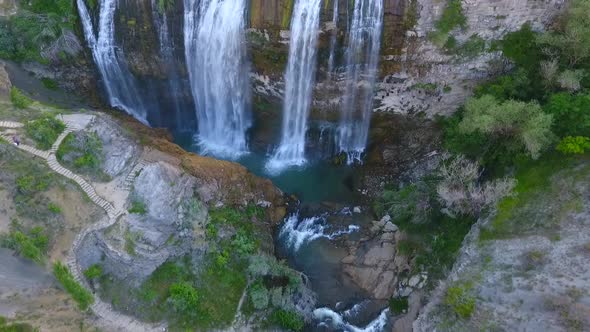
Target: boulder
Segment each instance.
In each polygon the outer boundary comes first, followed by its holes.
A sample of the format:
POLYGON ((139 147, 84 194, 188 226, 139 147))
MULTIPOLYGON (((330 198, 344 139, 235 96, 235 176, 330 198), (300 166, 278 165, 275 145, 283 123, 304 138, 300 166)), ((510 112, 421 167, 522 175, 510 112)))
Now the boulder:
POLYGON ((398 226, 389 221, 389 222, 386 223, 383 229, 386 232, 396 232, 398 230, 398 226))

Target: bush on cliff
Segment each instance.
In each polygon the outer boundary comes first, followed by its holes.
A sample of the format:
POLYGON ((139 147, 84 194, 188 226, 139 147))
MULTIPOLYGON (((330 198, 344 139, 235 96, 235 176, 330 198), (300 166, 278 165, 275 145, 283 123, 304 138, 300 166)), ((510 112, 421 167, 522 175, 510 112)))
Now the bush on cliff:
POLYGON ((488 95, 478 98, 473 98, 466 103, 462 122, 458 125, 461 132, 468 134, 476 132, 495 138, 498 143, 506 146, 508 150, 519 151, 524 151, 534 159, 538 158, 541 152, 552 142, 553 136, 551 132, 552 116, 544 113, 538 103, 534 102, 527 103, 513 100, 500 102, 493 97, 488 95))
POLYGON ((65 128, 65 124, 50 114, 45 113, 38 118, 38 119, 25 123, 25 130, 28 136, 33 139, 36 143, 37 148, 44 150, 50 149, 52 145, 65 128))
POLYGON ((34 101, 27 96, 19 89, 15 87, 12 87, 10 91, 10 98, 12 103, 16 108, 23 109, 28 108, 33 102, 34 101))
POLYGON ((53 273, 56 278, 64 288, 72 297, 78 304, 79 310, 86 311, 94 302, 94 298, 90 292, 74 279, 74 277, 69 270, 65 265, 58 261, 54 263, 53 268, 53 273))

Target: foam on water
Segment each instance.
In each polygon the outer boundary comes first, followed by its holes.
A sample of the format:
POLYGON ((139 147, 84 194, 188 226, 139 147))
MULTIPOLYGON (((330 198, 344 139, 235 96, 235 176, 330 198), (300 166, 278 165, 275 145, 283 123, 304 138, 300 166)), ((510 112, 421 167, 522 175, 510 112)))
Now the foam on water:
POLYGON ((318 326, 324 326, 336 330, 340 330, 348 332, 379 332, 383 331, 388 321, 388 317, 389 309, 384 309, 377 318, 364 327, 358 327, 346 322, 343 316, 329 308, 319 308, 314 310, 313 316, 316 321, 318 326))
POLYGON ((285 244, 295 252, 301 249, 302 246, 308 243, 321 238, 330 239, 334 239, 344 235, 359 231, 359 226, 354 225, 350 225, 346 228, 338 230, 334 230, 332 226, 327 223, 326 216, 316 216, 304 219, 299 221, 299 214, 293 214, 287 218, 281 229, 279 236, 283 239, 285 244))

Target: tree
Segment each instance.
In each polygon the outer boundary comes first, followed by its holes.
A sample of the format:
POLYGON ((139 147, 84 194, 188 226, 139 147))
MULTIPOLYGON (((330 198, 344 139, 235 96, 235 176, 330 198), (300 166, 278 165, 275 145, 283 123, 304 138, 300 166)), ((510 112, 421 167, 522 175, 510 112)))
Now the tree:
POLYGON ((542 150, 550 144, 553 139, 553 135, 550 129, 552 122, 552 116, 544 113, 537 102, 525 102, 510 100, 501 103, 492 96, 486 95, 479 98, 473 98, 466 103, 464 117, 459 126, 460 130, 466 134, 478 132, 504 140, 504 144, 515 144, 515 148, 524 150, 534 159, 538 158, 542 150))
POLYGON ((503 198, 510 195, 516 184, 516 180, 507 178, 499 179, 481 184, 477 182, 481 174, 479 164, 469 160, 460 155, 447 163, 442 165, 439 171, 441 180, 437 187, 437 192, 439 201, 443 207, 442 212, 452 217, 459 215, 464 215, 477 216, 486 208, 494 206, 503 198))
POLYGON ((581 64, 582 62, 590 60, 590 1, 586 0, 573 0, 563 18, 561 26, 554 32, 546 32, 538 37, 538 43, 545 48, 545 53, 558 53, 571 67, 581 64))
POLYGON ((544 107, 545 112, 552 115, 554 120, 553 125, 553 130, 559 137, 572 136, 585 136, 590 137, 590 94, 579 94, 573 95, 569 93, 559 93, 551 96, 548 102, 544 107))

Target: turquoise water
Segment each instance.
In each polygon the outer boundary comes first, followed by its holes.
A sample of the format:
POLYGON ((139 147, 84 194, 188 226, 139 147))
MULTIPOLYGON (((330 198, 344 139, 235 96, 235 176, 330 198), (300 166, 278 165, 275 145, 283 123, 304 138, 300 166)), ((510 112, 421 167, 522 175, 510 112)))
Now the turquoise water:
MULTIPOLYGON (((250 152, 235 161, 246 167, 253 173, 259 176, 270 179, 274 184, 284 192, 291 195, 295 195, 300 201, 308 203, 315 203, 327 201, 345 204, 352 204, 359 199, 358 194, 355 190, 357 179, 353 168, 348 166, 336 166, 327 161, 318 160, 314 161, 309 161, 306 165, 302 166, 287 168, 276 174, 265 169, 265 165, 269 157, 268 155, 256 152, 250 152)), ((186 136, 177 135, 176 139, 176 143, 180 145, 185 149, 199 154, 199 148, 194 142, 192 136, 186 136)))

